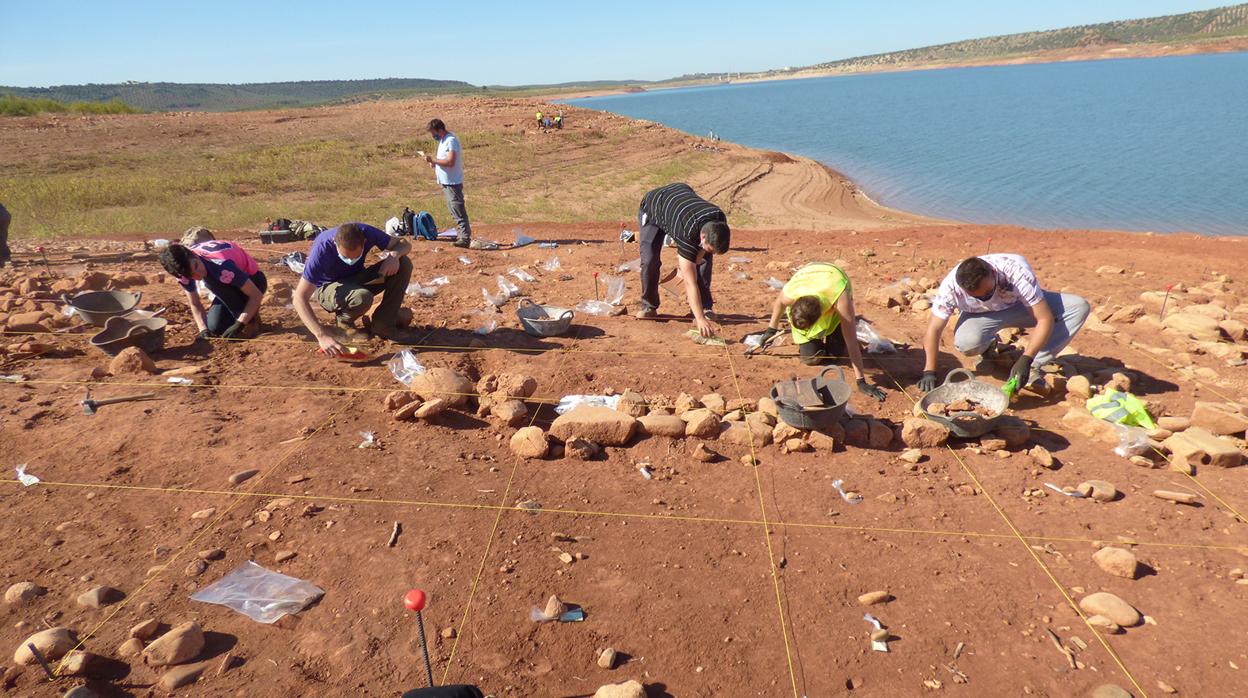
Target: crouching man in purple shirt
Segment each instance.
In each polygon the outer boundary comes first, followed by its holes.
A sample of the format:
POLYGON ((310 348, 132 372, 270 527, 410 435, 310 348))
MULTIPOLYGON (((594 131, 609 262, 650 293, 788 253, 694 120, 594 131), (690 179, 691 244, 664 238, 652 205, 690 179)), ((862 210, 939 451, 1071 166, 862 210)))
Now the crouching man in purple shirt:
POLYGON ((335 314, 337 328, 345 333, 354 333, 356 320, 367 313, 379 292, 383 298, 372 315, 369 329, 373 335, 389 339, 397 339, 397 315, 412 273, 412 264, 407 256, 411 248, 410 243, 364 223, 346 223, 322 232, 314 240, 301 278, 293 294, 293 305, 304 325, 316 338, 321 349, 330 357, 342 353, 343 347, 329 329, 318 322, 309 300, 314 299, 327 311, 335 314), (373 247, 380 251, 378 262, 366 267, 365 258, 373 247))

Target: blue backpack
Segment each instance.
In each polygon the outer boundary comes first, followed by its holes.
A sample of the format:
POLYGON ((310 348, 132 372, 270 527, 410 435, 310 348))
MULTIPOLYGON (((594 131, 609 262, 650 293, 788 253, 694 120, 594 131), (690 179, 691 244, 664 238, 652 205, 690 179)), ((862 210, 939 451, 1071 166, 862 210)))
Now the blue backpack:
POLYGON ((434 220, 431 214, 427 211, 422 211, 414 217, 414 226, 413 235, 428 240, 436 240, 438 231, 434 220))

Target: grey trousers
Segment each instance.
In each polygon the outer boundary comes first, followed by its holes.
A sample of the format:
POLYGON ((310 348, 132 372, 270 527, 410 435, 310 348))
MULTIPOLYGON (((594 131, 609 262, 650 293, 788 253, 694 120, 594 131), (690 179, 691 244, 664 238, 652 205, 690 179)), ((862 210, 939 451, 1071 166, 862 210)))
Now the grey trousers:
MULTIPOLYGON (((960 353, 969 356, 977 356, 983 353, 996 337, 997 332, 1004 328, 1033 328, 1037 323, 1030 309, 1020 302, 1004 310, 986 313, 961 313, 955 328, 955 346, 960 353)), ((1055 318, 1055 324, 1049 340, 1035 358, 1034 365, 1038 368, 1052 361, 1055 356, 1070 343, 1083 326, 1090 312, 1090 306, 1086 300, 1076 295, 1045 291, 1044 296, 1055 318)))
MULTIPOLYGON (((666 233, 658 226, 648 221, 643 222, 644 216, 639 213, 639 235, 641 266, 640 272, 642 289, 640 307, 646 310, 657 310, 660 304, 659 283, 661 276, 661 253, 666 233)), ((713 255, 707 254, 697 266, 697 284, 702 305, 704 311, 711 311, 713 307, 713 297, 711 291, 711 286, 713 271, 713 255)))
POLYGON ((7 243, 9 227, 11 222, 11 216, 2 204, 0 204, 0 265, 8 261, 11 256, 10 250, 7 243))
POLYGON ((457 240, 467 242, 471 240, 471 228, 464 200, 462 183, 453 185, 442 185, 445 200, 449 211, 457 227, 457 240))

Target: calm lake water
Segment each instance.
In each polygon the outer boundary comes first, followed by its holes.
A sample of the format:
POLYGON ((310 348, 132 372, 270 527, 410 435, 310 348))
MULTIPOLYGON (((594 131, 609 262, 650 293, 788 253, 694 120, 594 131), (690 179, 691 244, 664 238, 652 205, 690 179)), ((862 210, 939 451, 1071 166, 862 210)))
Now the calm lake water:
POLYGON ((712 129, 727 141, 810 156, 848 175, 881 204, 929 215, 981 223, 1012 223, 1041 228, 1096 228, 1248 235, 1248 53, 956 69, 713 86, 571 100, 572 104, 655 121, 700 136, 712 129))

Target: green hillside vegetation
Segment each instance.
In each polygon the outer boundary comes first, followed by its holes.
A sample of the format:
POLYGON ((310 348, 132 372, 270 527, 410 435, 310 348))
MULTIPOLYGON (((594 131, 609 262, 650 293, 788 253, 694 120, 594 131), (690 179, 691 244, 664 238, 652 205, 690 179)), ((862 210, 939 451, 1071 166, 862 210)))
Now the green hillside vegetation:
POLYGON ((1170 16, 1117 21, 1052 30, 1005 35, 852 58, 774 72, 778 73, 808 70, 828 70, 851 71, 908 64, 949 62, 1007 57, 1046 51, 1092 47, 1111 47, 1132 44, 1194 42, 1218 38, 1248 35, 1248 3, 1170 16))
POLYGON ((0 94, 0 116, 31 116, 35 114, 137 114, 143 111, 116 99, 105 102, 59 102, 54 99, 18 97, 13 95, 0 94))
POLYGON ((337 80, 241 84, 237 85, 129 82, 122 84, 96 84, 57 86, 45 88, 0 87, 0 91, 26 98, 71 101, 101 102, 118 100, 146 111, 231 111, 255 109, 310 106, 335 102, 357 101, 386 97, 454 94, 477 91, 481 89, 462 81, 394 78, 366 80, 337 80))

